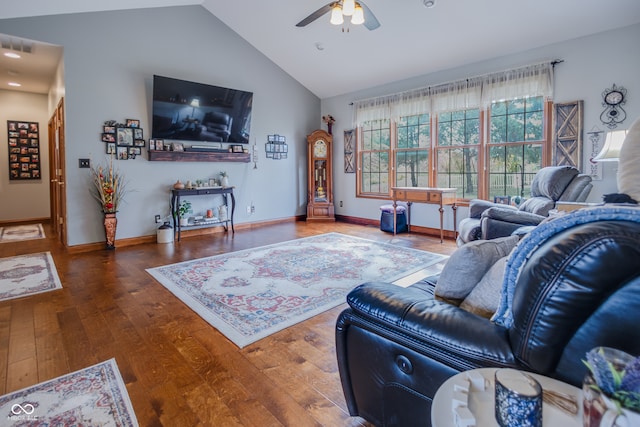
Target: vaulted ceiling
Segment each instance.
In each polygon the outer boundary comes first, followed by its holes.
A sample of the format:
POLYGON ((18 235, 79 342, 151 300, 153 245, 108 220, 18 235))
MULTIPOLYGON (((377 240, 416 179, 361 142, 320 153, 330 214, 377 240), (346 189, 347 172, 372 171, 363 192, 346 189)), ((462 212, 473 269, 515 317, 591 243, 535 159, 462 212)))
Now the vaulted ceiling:
MULTIPOLYGON (((112 0, 108 1, 54 0, 7 0, 0 9, 0 19, 109 10, 188 5, 201 5, 320 98, 325 98, 353 91, 485 60, 587 35, 640 23, 640 0, 484 0, 436 0, 433 7, 426 7, 423 0, 366 0, 366 4, 382 25, 374 31, 345 23, 341 26, 330 25, 328 13, 301 29, 295 25, 315 10, 327 4, 328 0, 112 0)), ((5 85, 10 69, 26 77, 31 74, 28 70, 16 70, 15 62, 8 64, 3 56, 0 60, 0 84, 5 85)), ((599 52, 594 55, 603 59, 607 52, 599 52)), ((50 50, 36 49, 36 54, 50 50)), ((61 51, 53 49, 53 57, 61 51)), ((22 89, 35 92, 40 89, 22 89)), ((42 78, 34 75, 35 81, 42 78)))

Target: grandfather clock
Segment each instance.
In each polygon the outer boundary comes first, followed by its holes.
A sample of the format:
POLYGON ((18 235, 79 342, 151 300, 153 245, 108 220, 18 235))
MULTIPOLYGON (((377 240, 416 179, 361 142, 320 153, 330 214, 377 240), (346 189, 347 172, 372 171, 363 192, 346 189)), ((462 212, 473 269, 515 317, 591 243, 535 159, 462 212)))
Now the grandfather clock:
POLYGON ((307 136, 308 150, 308 192, 307 221, 335 221, 333 198, 332 157, 332 135, 322 130, 316 130, 307 136))

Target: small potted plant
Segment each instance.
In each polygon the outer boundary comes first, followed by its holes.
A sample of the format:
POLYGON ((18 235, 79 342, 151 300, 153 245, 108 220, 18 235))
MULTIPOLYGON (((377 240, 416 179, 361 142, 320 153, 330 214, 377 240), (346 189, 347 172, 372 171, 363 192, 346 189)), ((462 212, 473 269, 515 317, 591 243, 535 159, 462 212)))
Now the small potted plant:
POLYGON ((226 171, 221 171, 220 173, 221 179, 221 183, 222 187, 229 187, 229 183, 228 174, 226 171))
POLYGON ((583 402, 584 410, 585 426, 603 426, 605 419, 616 420, 620 418, 626 419, 628 425, 640 425, 640 357, 634 357, 619 350, 606 347, 598 347, 589 351, 586 355, 586 361, 583 361, 589 370, 583 384, 583 392, 584 398, 583 402))
POLYGON ((188 225, 188 219, 187 215, 190 211, 192 206, 190 201, 186 200, 185 200, 180 203, 180 204, 178 208, 178 213, 180 224, 180 226, 183 226, 188 225))

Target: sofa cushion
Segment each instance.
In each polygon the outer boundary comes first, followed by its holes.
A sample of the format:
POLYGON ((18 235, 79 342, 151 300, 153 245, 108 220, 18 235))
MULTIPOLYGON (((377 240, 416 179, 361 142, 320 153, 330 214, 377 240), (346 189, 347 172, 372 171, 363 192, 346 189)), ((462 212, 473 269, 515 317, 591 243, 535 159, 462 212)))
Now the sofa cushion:
POLYGON ((554 201, 558 200, 565 189, 579 172, 575 167, 569 166, 549 166, 541 169, 537 172, 531 185, 531 195, 534 197, 541 196, 546 197, 554 201))
POLYGON ((505 267, 508 255, 499 259, 485 274, 479 282, 471 291, 467 297, 460 303, 460 308, 479 315, 486 318, 491 318, 496 311, 498 307, 501 295, 502 285, 504 277, 505 267))
POLYGON ((519 241, 518 236, 509 236, 490 240, 478 240, 467 243, 456 250, 450 257, 443 268, 436 286, 435 292, 436 296, 451 300, 463 300, 480 281, 488 270, 501 258, 509 254, 519 241))
POLYGON ((519 210, 525 212, 527 212, 543 216, 547 216, 550 210, 554 208, 555 204, 554 201, 545 197, 537 196, 539 197, 533 197, 528 199, 520 205, 519 210))

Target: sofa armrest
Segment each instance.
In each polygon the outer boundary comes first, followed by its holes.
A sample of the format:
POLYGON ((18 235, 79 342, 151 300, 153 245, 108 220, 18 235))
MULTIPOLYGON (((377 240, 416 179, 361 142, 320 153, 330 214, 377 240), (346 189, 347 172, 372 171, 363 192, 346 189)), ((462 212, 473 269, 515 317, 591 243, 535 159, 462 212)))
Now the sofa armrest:
POLYGON ((510 209, 515 211, 518 209, 509 205, 497 204, 486 200, 478 199, 472 199, 469 203, 469 218, 480 218, 482 214, 485 210, 499 206, 505 209, 510 209))
POLYGON ((437 299, 433 295, 431 290, 416 286, 402 288, 389 283, 379 282, 369 282, 359 286, 349 293, 346 299, 354 314, 368 320, 371 325, 375 325, 376 333, 385 335, 392 340, 401 338, 407 345, 441 363, 460 369, 468 369, 479 366, 518 366, 509 343, 507 330, 481 317, 463 310, 456 306, 437 299))
POLYGON ((512 209, 507 209, 500 207, 494 207, 484 211, 481 218, 488 218, 505 222, 522 225, 522 226, 529 225, 537 225, 546 218, 543 216, 523 211, 512 209))

